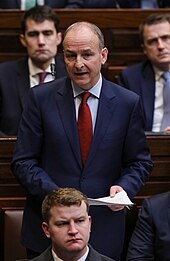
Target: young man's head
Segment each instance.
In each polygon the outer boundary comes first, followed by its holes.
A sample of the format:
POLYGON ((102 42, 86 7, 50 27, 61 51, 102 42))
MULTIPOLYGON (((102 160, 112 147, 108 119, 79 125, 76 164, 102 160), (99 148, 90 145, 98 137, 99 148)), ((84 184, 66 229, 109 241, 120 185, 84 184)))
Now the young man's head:
POLYGON ((169 70, 170 68, 170 16, 167 12, 167 14, 163 13, 153 13, 145 19, 145 21, 140 25, 139 29, 141 42, 141 46, 143 47, 144 54, 149 58, 153 65, 157 67, 161 70, 169 70))
POLYGON ((87 245, 89 240, 91 227, 91 218, 88 214, 88 209, 89 207, 87 197, 81 192, 73 188, 61 188, 54 191, 45 197, 42 206, 42 214, 44 221, 42 224, 42 227, 46 236, 52 240, 52 248, 58 257, 64 260, 72 261, 77 260, 84 255, 87 249, 87 245))
POLYGON ((44 69, 48 67, 52 60, 52 58, 56 56, 57 52, 57 46, 61 43, 62 39, 62 35, 59 28, 59 21, 57 17, 56 12, 51 8, 47 6, 36 6, 26 11, 22 18, 21 25, 22 33, 20 36, 20 40, 23 46, 27 48, 28 54, 34 64, 38 67, 44 69))

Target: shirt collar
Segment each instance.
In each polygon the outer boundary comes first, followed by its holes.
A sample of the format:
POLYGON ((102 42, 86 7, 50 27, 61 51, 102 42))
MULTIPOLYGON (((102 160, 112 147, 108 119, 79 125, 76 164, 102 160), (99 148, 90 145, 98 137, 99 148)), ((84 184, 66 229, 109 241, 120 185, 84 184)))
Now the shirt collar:
MULTIPOLYGON (((87 249, 84 255, 79 259, 76 261, 85 261, 88 255, 89 251, 89 247, 87 245, 87 249)), ((56 255, 56 254, 52 248, 52 254, 54 261, 65 261, 61 259, 56 255)))
POLYGON ((163 71, 158 68, 154 66, 153 67, 155 74, 155 80, 158 81, 160 80, 164 72, 165 71, 163 71))
MULTIPOLYGON (((37 75, 39 73, 43 72, 43 70, 39 68, 34 64, 30 58, 29 56, 28 60, 28 64, 29 70, 30 75, 33 76, 37 75)), ((51 69, 50 64, 45 71, 51 74, 51 69)), ((50 62, 55 64, 55 60, 56 59, 52 58, 52 62, 50 62)))
MULTIPOLYGON (((90 90, 87 91, 89 92, 94 96, 98 98, 100 97, 100 95, 102 84, 102 78, 101 73, 98 81, 90 90)), ((74 98, 75 98, 80 95, 80 94, 84 92, 84 90, 78 86, 76 84, 75 86, 73 82, 70 83, 72 83, 73 93, 74 98)))

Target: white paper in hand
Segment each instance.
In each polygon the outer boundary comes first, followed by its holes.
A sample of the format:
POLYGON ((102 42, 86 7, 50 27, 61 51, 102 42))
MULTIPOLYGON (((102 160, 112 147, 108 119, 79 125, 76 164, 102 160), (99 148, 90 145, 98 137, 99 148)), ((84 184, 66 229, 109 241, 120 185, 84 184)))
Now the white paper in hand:
POLYGON ((108 197, 97 198, 97 199, 88 198, 89 204, 90 205, 117 205, 128 206, 132 206, 133 204, 127 195, 128 194, 124 191, 120 191, 122 192, 115 193, 117 194, 113 197, 108 196, 108 197))

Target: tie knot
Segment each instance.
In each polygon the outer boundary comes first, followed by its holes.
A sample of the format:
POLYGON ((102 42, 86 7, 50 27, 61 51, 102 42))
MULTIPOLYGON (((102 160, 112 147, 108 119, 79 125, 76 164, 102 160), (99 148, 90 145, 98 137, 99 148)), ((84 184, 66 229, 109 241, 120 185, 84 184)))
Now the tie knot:
POLYGON ((82 95, 82 100, 83 102, 87 102, 88 99, 91 94, 88 92, 83 92, 82 95))
POLYGON ((165 80, 170 82, 170 72, 168 71, 167 71, 163 73, 163 76, 164 80, 165 80))
POLYGON ((45 78, 47 74, 47 72, 46 71, 42 71, 44 72, 39 73, 39 82, 40 84, 44 83, 45 78))

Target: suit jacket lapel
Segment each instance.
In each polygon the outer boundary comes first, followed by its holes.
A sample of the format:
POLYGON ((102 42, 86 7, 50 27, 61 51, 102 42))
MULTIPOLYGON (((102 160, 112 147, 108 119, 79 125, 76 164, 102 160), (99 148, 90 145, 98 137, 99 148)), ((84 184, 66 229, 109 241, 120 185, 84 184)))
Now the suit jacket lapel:
POLYGON ((110 83, 103 79, 102 89, 99 102, 98 111, 97 116, 95 129, 93 137, 93 139, 89 155, 87 162, 87 165, 91 161, 93 157, 94 157, 99 145, 100 145, 110 123, 111 117, 113 117, 113 113, 117 102, 115 98, 116 97, 114 93, 114 88, 108 88, 110 84, 110 83))
POLYGON ((75 108, 73 94, 70 80, 67 77, 64 86, 59 87, 57 91, 57 105, 61 116, 61 120, 62 120, 65 132, 69 141, 76 159, 81 168, 82 167, 81 154, 80 149, 78 132, 76 118, 75 108))
POLYGON ((152 129, 152 125, 153 119, 154 109, 155 91, 155 78, 152 66, 149 61, 143 64, 143 76, 141 84, 141 89, 142 93, 141 95, 141 99, 143 99, 142 103, 145 116, 147 123, 147 127, 146 125, 147 130, 151 130, 152 129))
POLYGON ((89 251, 88 255, 86 259, 86 261, 94 261, 95 260, 96 261, 101 260, 100 255, 100 254, 89 245, 89 251))
MULTIPOLYGON (((57 88, 57 104, 61 117, 63 123, 64 129, 69 141, 76 159, 80 167, 82 168, 82 164, 80 148, 78 132, 76 118, 75 108, 73 95, 70 81, 67 77, 65 83, 61 87, 57 88)), ((104 80, 103 79, 103 84, 99 103, 98 112, 95 129, 92 143, 89 155, 86 166, 90 163, 96 152, 105 134, 110 123, 111 117, 113 117, 113 114, 117 101, 113 102, 114 97, 115 99, 114 88, 109 87, 110 83, 104 80)))
POLYGON ((30 89, 30 85, 29 76, 28 65, 27 58, 25 58, 18 61, 17 74, 17 88, 19 97, 21 104, 22 109, 23 109, 29 89, 30 89))
POLYGON ((47 248, 41 255, 36 258, 37 261, 54 261, 52 254, 51 246, 47 248))

